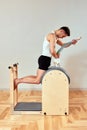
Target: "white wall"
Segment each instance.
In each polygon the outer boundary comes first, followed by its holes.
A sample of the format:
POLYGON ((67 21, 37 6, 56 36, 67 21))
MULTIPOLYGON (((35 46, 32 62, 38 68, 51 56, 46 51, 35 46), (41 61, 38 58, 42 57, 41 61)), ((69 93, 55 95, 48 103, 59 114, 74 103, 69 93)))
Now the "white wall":
MULTIPOLYGON (((87 43, 86 45, 87 37, 87 30, 86 32, 87 24, 87 20, 86 16, 87 10, 87 1, 85 0, 81 1, 77 0, 52 0, 54 1, 46 0, 0 0, 0 60, 0 89, 8 89, 9 87, 9 73, 8 66, 14 63, 19 63, 19 77, 26 76, 26 75, 35 74, 37 67, 37 60, 39 55, 41 54, 43 39, 45 35, 46 34, 55 29, 57 29, 62 26, 69 26, 71 29, 71 37, 67 39, 65 39, 65 41, 69 41, 73 38, 78 38, 76 37, 82 36, 82 40, 76 45, 71 47, 64 50, 63 51, 61 57, 61 64, 64 69, 69 73, 71 80, 71 88, 76 88, 87 89, 87 78, 86 80, 87 74, 87 43)), ((20 85, 23 87, 32 87, 36 88, 36 86, 35 85, 20 85)))

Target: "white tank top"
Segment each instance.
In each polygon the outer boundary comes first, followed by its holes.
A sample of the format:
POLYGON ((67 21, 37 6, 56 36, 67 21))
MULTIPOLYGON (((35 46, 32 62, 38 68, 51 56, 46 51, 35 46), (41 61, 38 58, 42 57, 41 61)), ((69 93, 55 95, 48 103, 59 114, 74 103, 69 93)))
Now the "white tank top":
POLYGON ((50 50, 50 44, 48 40, 47 41, 46 36, 43 43, 42 55, 50 57, 52 56, 50 50))

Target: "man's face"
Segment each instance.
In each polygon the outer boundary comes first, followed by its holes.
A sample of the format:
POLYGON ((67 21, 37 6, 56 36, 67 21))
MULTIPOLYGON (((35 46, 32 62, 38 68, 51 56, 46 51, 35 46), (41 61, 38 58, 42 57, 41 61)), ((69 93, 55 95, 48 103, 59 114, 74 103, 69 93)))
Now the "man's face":
POLYGON ((63 38, 67 36, 67 35, 63 29, 60 29, 59 32, 59 36, 58 34, 59 38, 63 38))

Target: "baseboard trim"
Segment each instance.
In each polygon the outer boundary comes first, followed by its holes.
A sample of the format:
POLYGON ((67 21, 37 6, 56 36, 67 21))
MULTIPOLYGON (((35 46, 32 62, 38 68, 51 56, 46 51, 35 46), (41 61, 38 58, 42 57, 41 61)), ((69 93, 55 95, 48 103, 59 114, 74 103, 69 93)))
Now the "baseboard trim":
POLYGON ((87 88, 68 88, 71 90, 77 90, 75 91, 79 90, 83 90, 82 91, 84 90, 87 91, 87 88))

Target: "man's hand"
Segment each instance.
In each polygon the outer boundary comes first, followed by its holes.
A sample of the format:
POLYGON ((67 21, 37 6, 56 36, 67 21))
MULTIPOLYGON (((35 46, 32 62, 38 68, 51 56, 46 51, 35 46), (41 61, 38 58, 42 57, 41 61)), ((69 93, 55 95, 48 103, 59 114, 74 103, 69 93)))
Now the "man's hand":
POLYGON ((78 41, 74 39, 72 40, 72 44, 76 44, 78 41))
POLYGON ((73 39, 72 41, 72 44, 76 44, 81 38, 81 37, 77 39, 73 39))
POLYGON ((60 54, 58 53, 56 53, 55 58, 59 58, 60 56, 60 54))

